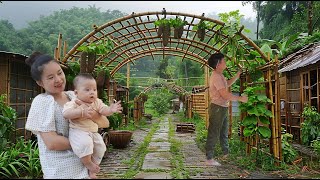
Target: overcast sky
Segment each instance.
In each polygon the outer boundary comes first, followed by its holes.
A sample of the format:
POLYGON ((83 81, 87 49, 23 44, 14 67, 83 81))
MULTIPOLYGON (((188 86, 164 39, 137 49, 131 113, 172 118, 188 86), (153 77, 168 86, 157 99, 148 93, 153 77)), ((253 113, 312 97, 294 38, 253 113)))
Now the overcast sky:
POLYGON ((73 6, 85 8, 94 5, 102 11, 111 10, 119 10, 126 13, 130 13, 134 12, 137 13, 151 11, 161 11, 163 7, 168 11, 189 13, 194 14, 200 15, 203 13, 208 14, 234 11, 235 10, 239 9, 241 14, 243 14, 245 18, 255 18, 256 14, 253 10, 251 4, 243 6, 242 5, 241 1, 3 1, 0 4, 0 19, 8 20, 17 28, 25 27, 28 21, 36 20, 41 15, 48 15, 55 11, 62 9, 69 9, 73 7, 73 6))

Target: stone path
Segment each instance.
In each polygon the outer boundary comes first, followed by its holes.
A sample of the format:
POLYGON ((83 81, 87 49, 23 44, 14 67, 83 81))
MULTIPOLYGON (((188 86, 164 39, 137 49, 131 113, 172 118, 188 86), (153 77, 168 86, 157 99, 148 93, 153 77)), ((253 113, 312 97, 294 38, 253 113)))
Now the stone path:
MULTIPOLYGON (((171 118, 173 126, 176 127, 176 125, 179 121, 173 114, 167 114, 161 121, 155 120, 151 123, 159 123, 159 127, 153 135, 147 149, 147 153, 144 158, 142 166, 139 172, 135 175, 134 179, 173 179, 171 172, 176 168, 172 166, 172 161, 173 156, 170 151, 171 144, 169 140, 169 117, 171 118)), ((205 166, 205 155, 198 147, 195 141, 196 133, 181 133, 175 132, 172 138, 181 143, 181 146, 179 150, 183 157, 183 172, 188 179, 227 179, 242 178, 243 171, 235 166, 229 164, 222 160, 220 160, 222 166, 218 167, 214 166, 205 166)), ((146 128, 147 129, 139 129, 134 131, 130 145, 124 149, 115 149, 107 153, 101 164, 101 170, 97 178, 110 179, 117 179, 124 178, 121 176, 127 172, 130 168, 122 161, 130 159, 135 152, 143 142, 150 129, 146 128)), ((244 178, 250 178, 249 176, 244 178)))

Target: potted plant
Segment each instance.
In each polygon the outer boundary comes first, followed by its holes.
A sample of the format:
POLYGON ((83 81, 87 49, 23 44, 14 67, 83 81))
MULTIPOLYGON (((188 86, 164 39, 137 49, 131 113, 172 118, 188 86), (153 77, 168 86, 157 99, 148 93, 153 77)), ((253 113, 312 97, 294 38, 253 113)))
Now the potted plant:
POLYGON ((155 26, 158 26, 159 27, 157 33, 158 37, 162 37, 164 47, 165 46, 168 44, 170 35, 171 35, 170 26, 171 28, 170 20, 164 18, 162 19, 157 20, 154 22, 155 26))
POLYGON ((119 149, 127 147, 131 139, 133 133, 131 132, 133 131, 125 130, 119 130, 120 127, 122 123, 123 115, 118 113, 117 113, 107 117, 110 123, 110 126, 105 134, 104 138, 107 145, 111 144, 114 148, 119 148, 119 149))
POLYGON ((174 38, 180 39, 182 36, 183 32, 183 28, 187 23, 187 21, 183 21, 181 18, 177 16, 175 19, 170 19, 170 23, 174 29, 174 38))
POLYGON ((96 55, 102 55, 107 53, 111 51, 114 47, 113 41, 111 39, 107 38, 108 39, 99 40, 95 42, 93 42, 87 45, 82 45, 77 48, 78 51, 82 51, 82 53, 80 59, 80 73, 92 73, 95 67, 96 55))
POLYGON ((110 73, 107 67, 99 65, 95 68, 96 78, 97 85, 98 91, 98 96, 101 100, 103 97, 103 90, 106 84, 109 84, 110 78, 110 73))
POLYGON ((203 42, 205 35, 205 30, 209 28, 210 28, 210 26, 208 22, 201 20, 200 21, 196 26, 194 26, 195 31, 196 29, 197 31, 197 35, 201 42, 202 40, 203 42))

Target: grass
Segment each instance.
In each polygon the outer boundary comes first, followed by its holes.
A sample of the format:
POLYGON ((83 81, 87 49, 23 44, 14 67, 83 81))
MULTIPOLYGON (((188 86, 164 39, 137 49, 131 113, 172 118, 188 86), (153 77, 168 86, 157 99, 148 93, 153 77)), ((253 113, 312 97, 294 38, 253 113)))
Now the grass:
POLYGON ((133 179, 136 174, 141 170, 145 156, 148 152, 148 146, 154 133, 159 129, 159 122, 163 119, 161 118, 160 117, 160 121, 153 124, 152 125, 149 132, 148 133, 144 139, 144 141, 140 144, 139 148, 135 151, 133 155, 129 160, 124 162, 126 164, 129 166, 128 170, 120 177, 123 179, 133 179))
MULTIPOLYGON (((239 118, 234 116, 232 128, 232 136, 229 140, 229 144, 230 150, 229 156, 227 160, 228 163, 235 165, 245 170, 250 171, 257 171, 261 173, 268 174, 276 172, 282 175, 287 177, 296 175, 298 176, 302 174, 305 176, 311 177, 320 178, 320 174, 314 173, 316 172, 312 170, 320 170, 320 162, 312 161, 308 158, 304 156, 302 163, 298 164, 299 165, 287 164, 282 161, 279 166, 274 166, 275 159, 271 156, 264 153, 259 153, 258 158, 256 156, 256 150, 253 148, 251 154, 246 155, 246 142, 241 141, 238 135, 239 118), (309 172, 302 172, 301 169, 305 166, 309 167, 309 172), (257 160, 260 163, 256 163, 257 160)), ((197 136, 196 141, 199 148, 204 152, 205 152, 204 146, 205 147, 207 131, 205 127, 205 122, 198 119, 198 116, 194 119, 186 119, 182 117, 182 121, 194 122, 196 125, 196 130, 197 136)), ((222 155, 222 151, 220 146, 217 146, 215 152, 218 157, 222 155)), ((265 151, 268 152, 269 148, 266 147, 265 151)))

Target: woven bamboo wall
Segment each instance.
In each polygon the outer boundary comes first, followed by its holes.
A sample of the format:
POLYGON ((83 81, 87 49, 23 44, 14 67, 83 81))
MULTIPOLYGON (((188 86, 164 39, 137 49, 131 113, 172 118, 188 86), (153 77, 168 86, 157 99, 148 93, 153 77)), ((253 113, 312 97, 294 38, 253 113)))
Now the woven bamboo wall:
POLYGON ((193 111, 198 113, 206 122, 208 119, 207 104, 205 100, 207 99, 205 97, 206 93, 204 92, 201 93, 193 94, 192 93, 191 97, 193 105, 192 104, 192 109, 193 111))

